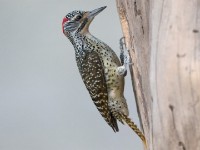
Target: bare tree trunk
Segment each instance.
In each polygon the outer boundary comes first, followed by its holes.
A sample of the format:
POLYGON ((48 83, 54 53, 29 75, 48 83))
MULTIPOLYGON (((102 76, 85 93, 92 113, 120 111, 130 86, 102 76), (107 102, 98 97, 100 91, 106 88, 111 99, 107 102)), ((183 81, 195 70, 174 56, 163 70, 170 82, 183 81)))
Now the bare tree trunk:
POLYGON ((147 139, 149 150, 200 150, 200 0, 174 0, 170 1, 158 0, 116 0, 121 23, 127 46, 130 51, 131 57, 134 64, 130 67, 132 75, 133 84, 140 121, 147 139))

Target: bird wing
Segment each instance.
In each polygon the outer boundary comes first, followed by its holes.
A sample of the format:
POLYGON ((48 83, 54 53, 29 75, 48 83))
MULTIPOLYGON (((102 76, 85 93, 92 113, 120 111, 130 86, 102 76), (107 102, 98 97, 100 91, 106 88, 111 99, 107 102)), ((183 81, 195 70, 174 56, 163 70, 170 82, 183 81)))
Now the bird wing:
POLYGON ((98 110, 105 120, 113 129, 116 133, 119 130, 118 127, 116 119, 113 116, 108 106, 108 97, 107 86, 104 74, 104 69, 102 60, 99 58, 98 54, 94 51, 89 51, 91 52, 87 52, 84 58, 82 61, 78 66, 81 65, 81 67, 79 69, 81 75, 86 87, 87 88, 92 99, 98 110))

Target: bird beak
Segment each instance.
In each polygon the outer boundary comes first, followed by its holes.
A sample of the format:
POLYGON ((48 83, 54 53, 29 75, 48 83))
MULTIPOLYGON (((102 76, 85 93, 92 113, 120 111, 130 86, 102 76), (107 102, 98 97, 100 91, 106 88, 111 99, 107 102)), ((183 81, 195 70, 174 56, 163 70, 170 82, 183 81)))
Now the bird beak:
POLYGON ((96 9, 89 12, 88 17, 90 19, 92 19, 102 11, 108 6, 103 6, 105 7, 101 7, 96 9))

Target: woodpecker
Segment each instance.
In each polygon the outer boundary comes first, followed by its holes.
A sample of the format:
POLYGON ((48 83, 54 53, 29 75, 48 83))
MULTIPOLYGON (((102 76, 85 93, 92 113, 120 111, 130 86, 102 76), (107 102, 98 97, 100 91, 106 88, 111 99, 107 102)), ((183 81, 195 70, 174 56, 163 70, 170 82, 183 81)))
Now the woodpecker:
POLYGON ((89 31, 89 24, 93 21, 94 17, 106 8, 106 6, 99 8, 92 11, 73 11, 69 13, 63 18, 62 27, 63 32, 73 45, 75 52, 75 56, 78 68, 83 81, 92 99, 98 110, 109 126, 111 126, 115 133, 119 131, 118 127, 117 120, 124 124, 125 121, 128 125, 141 139, 146 146, 145 136, 137 127, 133 121, 128 117, 129 113, 125 97, 124 96, 124 78, 126 74, 126 69, 129 62, 128 56, 124 55, 123 58, 121 54, 121 62, 113 50, 106 44, 92 35, 89 31))

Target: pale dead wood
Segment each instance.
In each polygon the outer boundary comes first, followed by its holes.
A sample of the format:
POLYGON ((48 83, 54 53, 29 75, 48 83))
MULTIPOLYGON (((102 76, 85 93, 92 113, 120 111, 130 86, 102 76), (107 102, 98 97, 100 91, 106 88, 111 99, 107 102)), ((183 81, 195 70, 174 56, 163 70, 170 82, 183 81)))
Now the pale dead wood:
POLYGON ((136 97, 136 102, 140 119, 148 144, 150 150, 200 150, 200 0, 176 0, 172 1, 156 0, 116 0, 121 23, 127 46, 130 51, 131 57, 134 64, 131 68, 134 90, 136 97))

